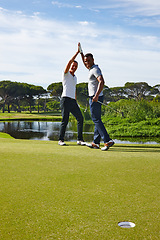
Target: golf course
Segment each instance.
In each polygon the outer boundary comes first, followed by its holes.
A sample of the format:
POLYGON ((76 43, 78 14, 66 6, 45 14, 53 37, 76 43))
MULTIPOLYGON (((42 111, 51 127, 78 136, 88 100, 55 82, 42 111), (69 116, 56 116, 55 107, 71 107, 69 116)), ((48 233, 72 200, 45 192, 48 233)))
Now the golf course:
POLYGON ((159 224, 160 214, 160 145, 116 144, 106 152, 96 149, 91 149, 84 146, 79 146, 73 142, 67 142, 67 146, 61 147, 55 141, 23 140, 19 140, 12 138, 6 134, 0 133, 0 191, 1 195, 0 200, 0 240, 49 240, 53 239, 70 240, 70 239, 89 240, 153 240, 160 238, 160 228, 159 224), (135 223, 135 227, 131 228, 122 228, 117 225, 122 221, 127 221, 135 223))

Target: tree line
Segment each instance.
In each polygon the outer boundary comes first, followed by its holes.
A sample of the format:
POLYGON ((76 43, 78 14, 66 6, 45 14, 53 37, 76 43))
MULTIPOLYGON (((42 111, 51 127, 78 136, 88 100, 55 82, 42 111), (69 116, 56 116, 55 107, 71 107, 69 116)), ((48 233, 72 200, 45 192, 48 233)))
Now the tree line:
POLYGON ((32 110, 32 106, 33 106, 35 102, 35 98, 37 98, 39 100, 43 95, 47 93, 47 92, 43 87, 39 86, 37 86, 25 83, 14 82, 6 80, 0 82, 0 99, 1 97, 0 103, 0 107, 1 107, 3 112, 5 112, 7 106, 7 111, 10 112, 10 109, 15 110, 18 112, 22 112, 21 111, 22 106, 28 106, 29 111, 31 112, 32 110))
MULTIPOLYGON (((60 109, 60 99, 62 92, 62 82, 54 83, 50 84, 45 90, 43 87, 25 83, 14 82, 7 80, 3 80, 5 81, 0 81, 0 108, 3 112, 7 111, 10 112, 11 110, 19 112, 28 110, 31 112, 35 109, 39 114, 39 111, 54 111, 60 109)), ((160 84, 155 85, 153 87, 144 82, 138 82, 136 83, 132 82, 128 82, 122 87, 114 87, 110 88, 107 86, 104 87, 104 102, 107 103, 112 102, 116 102, 122 99, 133 99, 136 101, 141 101, 142 99, 148 101, 153 101, 160 102, 160 84)), ((77 87, 77 101, 82 107, 87 108, 88 106, 88 83, 78 83, 76 89, 77 87)))

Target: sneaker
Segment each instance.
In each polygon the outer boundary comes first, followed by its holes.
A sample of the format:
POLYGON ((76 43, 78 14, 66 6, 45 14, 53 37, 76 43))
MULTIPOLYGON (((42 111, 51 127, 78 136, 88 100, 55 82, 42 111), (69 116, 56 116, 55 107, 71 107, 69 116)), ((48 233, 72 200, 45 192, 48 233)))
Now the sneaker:
POLYGON ((78 140, 77 143, 77 145, 80 145, 85 146, 86 144, 87 143, 82 140, 78 140))
POLYGON ((108 141, 110 142, 105 143, 103 148, 101 148, 102 151, 106 151, 112 146, 115 144, 113 140, 108 141))
POLYGON ((91 143, 86 143, 86 146, 91 148, 98 149, 100 148, 100 144, 96 144, 93 142, 91 143))
POLYGON ((66 143, 64 141, 60 140, 59 139, 58 144, 61 146, 66 146, 66 143))

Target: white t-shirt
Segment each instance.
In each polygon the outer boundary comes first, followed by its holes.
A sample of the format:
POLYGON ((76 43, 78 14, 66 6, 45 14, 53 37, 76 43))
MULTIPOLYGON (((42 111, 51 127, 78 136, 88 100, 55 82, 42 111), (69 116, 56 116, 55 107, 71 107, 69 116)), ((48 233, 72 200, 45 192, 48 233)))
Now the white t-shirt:
POLYGON ((74 74, 74 77, 69 71, 66 73, 63 72, 62 82, 63 88, 62 96, 60 97, 69 97, 73 99, 75 99, 76 86, 77 82, 77 78, 74 74))

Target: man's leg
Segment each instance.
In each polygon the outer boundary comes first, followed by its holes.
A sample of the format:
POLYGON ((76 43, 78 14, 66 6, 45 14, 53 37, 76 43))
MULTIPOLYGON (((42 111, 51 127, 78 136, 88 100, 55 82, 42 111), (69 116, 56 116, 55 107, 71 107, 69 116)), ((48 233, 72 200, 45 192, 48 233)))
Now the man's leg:
MULTIPOLYGON (((94 143, 100 143, 100 138, 102 138, 104 142, 105 143, 111 140, 106 130, 102 121, 101 120, 101 104, 97 102, 92 102, 92 100, 90 97, 90 104, 91 116, 93 121, 95 125, 94 138, 94 143)), ((103 96, 98 98, 99 101, 103 102, 103 96)))
POLYGON ((70 105, 67 98, 62 98, 60 103, 61 107, 62 119, 60 130, 59 140, 64 141, 64 138, 66 129, 69 119, 69 105, 70 105))
POLYGON ((72 105, 71 112, 76 119, 77 121, 77 125, 78 139, 79 141, 83 141, 83 116, 79 107, 76 101, 77 100, 72 100, 72 105))

